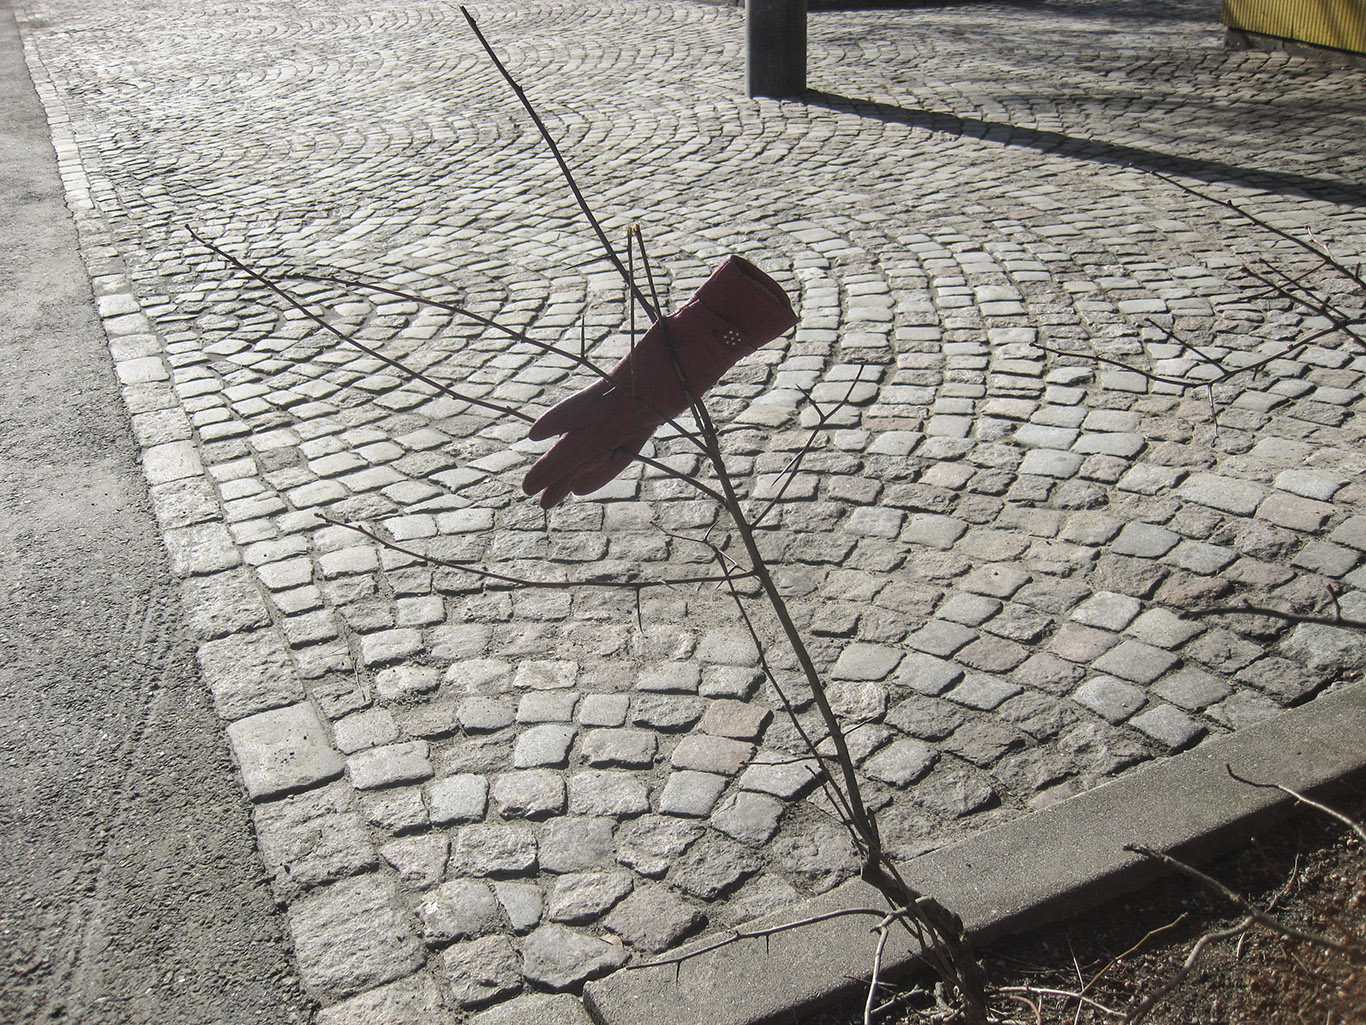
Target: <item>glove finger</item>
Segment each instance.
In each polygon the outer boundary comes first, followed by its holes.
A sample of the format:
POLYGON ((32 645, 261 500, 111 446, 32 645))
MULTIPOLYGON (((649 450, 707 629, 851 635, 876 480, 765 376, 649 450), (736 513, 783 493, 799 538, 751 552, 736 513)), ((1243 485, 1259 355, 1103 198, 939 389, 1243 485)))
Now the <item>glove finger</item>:
POLYGON ((594 383, 584 388, 553 406, 539 417, 529 430, 528 437, 537 441, 561 434, 565 434, 589 423, 595 418, 602 401, 612 389, 612 385, 608 380, 600 379, 594 383))
POLYGON ((540 506, 544 509, 550 509, 562 502, 571 492, 571 486, 567 479, 560 479, 545 488, 544 492, 539 499, 540 506))
POLYGON ((576 432, 564 436, 535 462, 525 475, 522 486, 525 494, 530 495, 539 492, 558 481, 572 479, 584 464, 594 459, 602 449, 601 445, 592 445, 592 439, 585 437, 583 432, 576 432))
POLYGON ((572 481, 572 492, 580 496, 590 494, 604 487, 629 466, 643 445, 645 438, 618 448, 606 457, 587 463, 576 472, 572 481))

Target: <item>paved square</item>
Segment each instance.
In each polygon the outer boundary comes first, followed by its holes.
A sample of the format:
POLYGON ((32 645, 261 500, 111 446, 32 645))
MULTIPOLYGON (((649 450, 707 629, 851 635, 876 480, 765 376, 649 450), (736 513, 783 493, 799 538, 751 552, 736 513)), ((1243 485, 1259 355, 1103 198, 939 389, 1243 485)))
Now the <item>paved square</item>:
MULTIPOLYGON (((713 393, 734 469, 759 503, 804 441, 818 402, 849 398, 774 511, 769 539, 833 692, 894 850, 910 857, 1309 699, 1366 662, 1366 639, 1327 627, 1236 616, 1194 623, 1181 610, 1240 599, 1292 611, 1366 616, 1363 351, 1333 333, 1291 349, 1323 325, 1282 301, 1257 300, 1239 268, 1263 256, 1290 275, 1312 270, 1304 251, 1143 171, 1159 170, 1355 261, 1366 249, 1366 106, 1358 74, 1281 55, 1224 52, 1215 3, 1088 2, 811 13, 811 94, 805 102, 745 99, 738 10, 683 2, 615 0, 576 6, 495 0, 473 12, 544 114, 615 240, 639 222, 670 305, 684 300, 726 252, 741 252, 777 277, 801 312, 800 328, 739 365, 713 393), (1150 380, 1199 370, 1172 334, 1231 364, 1287 354, 1206 394, 1150 380)), ((682 940, 829 889, 857 870, 852 851, 812 786, 800 739, 725 596, 692 586, 626 593, 508 588, 392 551, 317 515, 359 522, 430 556, 558 581, 697 575, 716 511, 661 472, 633 470, 602 494, 543 514, 518 488, 537 446, 475 404, 446 397, 347 347, 191 242, 188 225, 271 271, 335 269, 466 306, 540 339, 615 358, 626 344, 622 285, 604 264, 539 139, 449 4, 30 1, 19 16, 153 497, 214 696, 256 808, 255 824, 309 984, 331 1025, 500 1007, 487 1021, 573 1018, 577 1004, 546 997, 682 940)), ((329 324, 471 396, 537 412, 583 383, 572 367, 428 305, 300 283, 329 324)), ((804 726, 821 733, 792 659, 776 640, 769 656, 804 726)), ((692 465, 678 439, 656 441, 656 456, 692 465)))

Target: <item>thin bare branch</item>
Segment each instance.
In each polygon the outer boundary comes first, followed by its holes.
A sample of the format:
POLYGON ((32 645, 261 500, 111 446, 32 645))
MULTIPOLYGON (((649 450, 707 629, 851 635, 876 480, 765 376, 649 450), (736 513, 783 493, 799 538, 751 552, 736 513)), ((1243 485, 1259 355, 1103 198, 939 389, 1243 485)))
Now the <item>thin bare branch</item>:
POLYGON ((1034 993, 1057 996, 1078 1001, 1094 1008, 1107 1016, 1119 1019, 1124 1017, 1123 1013, 1107 1006, 1092 998, 1074 991, 1034 986, 1020 986, 1016 987, 1002 987, 999 991, 1004 994, 1021 993, 1025 994, 1034 993))
POLYGON ((880 984, 880 978, 885 950, 889 935, 888 921, 884 919, 875 929, 878 937, 875 949, 863 1017, 863 1025, 872 1025, 872 1020, 875 1008, 876 997, 880 984))
POLYGON ((530 423, 536 418, 518 409, 460 393, 446 384, 436 380, 355 339, 328 322, 283 288, 270 279, 187 226, 190 236, 237 269, 268 289, 329 333, 366 354, 432 387, 441 393, 461 401, 530 423))
POLYGON ((1259 615, 1297 624, 1303 623, 1341 627, 1347 629, 1366 630, 1366 621, 1338 616, 1322 616, 1301 614, 1265 607, 1248 604, 1215 606, 1201 609, 1186 609, 1179 612, 1181 617, 1196 618, 1225 614, 1240 614, 1259 615))
POLYGON ((1129 948, 1113 958, 1087 982, 1080 992, 1084 995, 1089 992, 1104 975, 1109 970, 1140 949, 1151 939, 1178 926, 1187 919, 1189 913, 1183 912, 1175 919, 1169 923, 1149 931, 1139 940, 1129 948))
POLYGON ((656 459, 635 452, 634 459, 644 465, 657 470, 672 478, 685 482, 703 494, 714 500, 721 501, 723 496, 696 476, 682 472, 656 459))
POLYGON ((1288 795, 1298 802, 1315 809, 1337 820, 1353 831, 1362 841, 1366 844, 1366 827, 1336 809, 1308 797, 1300 792, 1282 784, 1257 782, 1237 774, 1228 763, 1225 763, 1226 772, 1237 781, 1253 787, 1275 789, 1288 795))
POLYGON ((1250 914, 1233 927, 1209 932, 1201 936, 1193 946, 1181 967, 1158 989, 1144 998, 1126 1018, 1126 1025, 1139 1025, 1159 1002, 1172 992, 1188 976, 1210 942, 1242 935, 1253 925, 1256 919, 1250 914))
POLYGON ((852 908, 832 911, 776 926, 752 930, 737 930, 708 944, 669 958, 625 966, 628 971, 679 965, 709 952, 732 945, 743 940, 765 938, 839 918, 855 916, 875 916, 881 920, 899 918, 905 912, 871 908, 852 908))
POLYGON ((316 514, 327 523, 353 531, 367 537, 386 549, 411 557, 427 564, 462 571, 478 577, 531 588, 562 590, 580 587, 612 588, 640 591, 648 588, 725 582, 726 577, 704 576, 635 581, 591 580, 563 580, 555 581, 518 577, 496 572, 475 564, 443 559, 411 549, 390 540, 360 525, 333 518, 321 513, 316 514))
POLYGON ((582 192, 556 142, 519 83, 508 70, 485 37, 467 8, 462 5, 459 9, 465 18, 478 41, 494 65, 516 96, 551 152, 565 181, 599 241, 607 257, 652 321, 660 319, 660 311, 635 285, 582 192))
MULTIPOLYGON (((732 599, 759 655, 762 670, 777 694, 801 740, 812 756, 816 758, 819 769, 817 777, 822 790, 838 812, 844 825, 852 831, 853 811, 848 799, 832 777, 818 746, 798 717, 796 711, 777 679, 768 660, 765 648, 741 595, 731 582, 728 573, 727 580, 732 599)), ((711 545, 717 562, 725 573, 728 558, 718 547, 711 545)), ((861 844, 861 838, 855 831, 853 835, 856 844, 861 844)))
POLYGON ((1297 939, 1339 952, 1345 953, 1352 949, 1351 945, 1324 935, 1298 929, 1274 918, 1254 906, 1244 897, 1208 875, 1174 857, 1141 845, 1126 845, 1126 849, 1158 861, 1198 881, 1243 911, 1255 921, 1289 938, 1297 939))
MULTIPOLYGON (((584 355, 582 342, 578 354, 560 346, 533 338, 524 332, 509 327, 457 304, 348 276, 293 273, 287 276, 302 280, 360 289, 404 299, 461 316, 481 325, 498 331, 515 341, 526 344, 546 353, 562 357, 601 379, 613 383, 610 374, 584 355)), ((694 433, 676 419, 664 416, 663 412, 643 397, 635 396, 636 400, 647 409, 658 415, 681 436, 686 438, 701 450, 705 449, 694 433)), ((400 365, 405 372, 412 372, 400 365)))
POLYGON ((1230 210, 1252 223, 1310 253, 1336 271, 1351 280, 1361 288, 1366 289, 1366 279, 1358 272, 1354 272, 1334 256, 1326 247, 1314 245, 1295 235, 1273 225, 1230 201, 1222 199, 1196 189, 1160 172, 1145 169, 1145 172, 1195 197, 1230 210))
POLYGON ((818 421, 809 433, 806 441, 790 460, 788 464, 778 476, 783 482, 778 490, 759 513, 750 522, 751 527, 757 528, 781 499, 795 479, 801 464, 814 446, 816 440, 834 415, 848 403, 862 375, 862 366, 857 376, 853 379, 843 398, 827 413, 808 393, 807 398, 818 414, 818 421))

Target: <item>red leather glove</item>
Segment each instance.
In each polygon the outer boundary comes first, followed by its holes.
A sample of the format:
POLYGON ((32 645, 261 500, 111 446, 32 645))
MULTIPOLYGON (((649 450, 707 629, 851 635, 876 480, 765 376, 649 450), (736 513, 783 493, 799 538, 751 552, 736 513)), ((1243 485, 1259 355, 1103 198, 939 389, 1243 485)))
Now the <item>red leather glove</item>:
POLYGON ((522 483, 528 496, 541 492, 540 505, 549 509, 570 494, 588 494, 606 485, 630 463, 659 425, 688 409, 691 400, 711 388, 734 363, 797 324, 785 292, 769 277, 741 257, 731 256, 722 262, 686 305, 654 325, 608 375, 552 407, 535 422, 528 435, 533 441, 563 435, 533 466, 522 483))

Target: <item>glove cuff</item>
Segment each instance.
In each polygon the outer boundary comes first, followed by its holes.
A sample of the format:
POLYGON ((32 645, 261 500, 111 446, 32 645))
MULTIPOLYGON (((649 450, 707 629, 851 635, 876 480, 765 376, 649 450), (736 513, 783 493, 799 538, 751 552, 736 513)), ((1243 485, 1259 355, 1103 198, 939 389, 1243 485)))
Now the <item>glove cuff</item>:
POLYGON ((692 301, 702 305, 725 323, 716 332, 719 343, 734 354, 736 359, 750 353, 795 325, 797 318, 785 293, 775 281, 748 261, 738 256, 733 255, 726 258, 696 292, 692 301))

